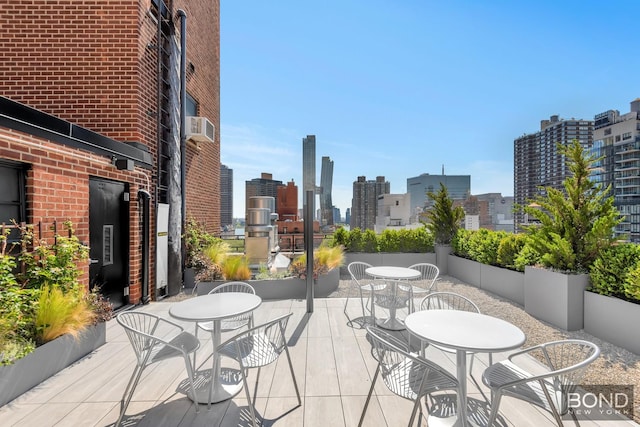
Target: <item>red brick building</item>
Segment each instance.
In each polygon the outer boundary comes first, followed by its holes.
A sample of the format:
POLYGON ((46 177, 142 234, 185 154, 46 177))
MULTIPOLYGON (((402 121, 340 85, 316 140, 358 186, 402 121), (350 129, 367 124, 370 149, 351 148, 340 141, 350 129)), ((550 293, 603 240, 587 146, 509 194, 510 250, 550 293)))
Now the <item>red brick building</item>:
POLYGON ((116 307, 175 293, 181 286, 180 243, 181 225, 187 215, 196 218, 212 232, 220 231, 219 191, 220 151, 220 27, 219 0, 122 0, 118 1, 82 0, 0 0, 0 44, 4 56, 0 64, 0 179, 0 223, 12 219, 46 225, 56 221, 72 220, 81 241, 89 243, 91 263, 86 266, 85 283, 101 285, 116 307), (181 133, 182 107, 187 127, 181 133), (202 125, 203 129, 191 129, 192 123, 202 125), (186 120, 186 115, 207 118, 186 120), (186 92, 180 90, 184 79, 186 92))

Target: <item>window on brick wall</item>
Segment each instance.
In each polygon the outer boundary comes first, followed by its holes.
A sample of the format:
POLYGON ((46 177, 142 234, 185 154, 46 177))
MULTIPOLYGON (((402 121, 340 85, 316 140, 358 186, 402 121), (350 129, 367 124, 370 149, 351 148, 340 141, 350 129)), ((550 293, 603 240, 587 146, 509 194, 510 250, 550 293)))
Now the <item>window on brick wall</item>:
POLYGON ((186 112, 186 116, 198 116, 198 104, 196 100, 189 94, 187 92, 186 97, 186 103, 185 108, 186 112))
MULTIPOLYGON (((25 175, 26 165, 18 163, 0 160, 0 223, 11 224, 12 219, 18 222, 26 221, 25 184, 25 175)), ((17 230, 13 230, 9 236, 9 241, 13 242, 19 240, 19 234, 17 230)))

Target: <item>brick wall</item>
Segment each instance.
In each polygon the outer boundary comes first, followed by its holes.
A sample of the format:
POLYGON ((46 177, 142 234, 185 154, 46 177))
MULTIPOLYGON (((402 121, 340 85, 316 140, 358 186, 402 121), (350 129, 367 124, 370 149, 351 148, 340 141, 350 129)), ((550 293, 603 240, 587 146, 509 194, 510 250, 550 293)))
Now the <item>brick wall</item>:
MULTIPOLYGON (((206 117, 215 125, 215 144, 201 144, 199 149, 189 144, 187 150, 187 213, 206 225, 208 231, 218 233, 220 229, 220 65, 220 0, 179 0, 174 2, 175 8, 184 10, 187 16, 187 92, 199 102, 199 115, 206 117), (189 71, 189 63, 193 64, 193 71, 189 71)), ((176 28, 179 29, 179 24, 176 20, 176 28)))
MULTIPOLYGON (((157 21, 149 0, 0 0, 0 45, 4 54, 0 66, 0 93, 12 99, 120 141, 136 141, 147 145, 153 158, 157 159, 157 50, 157 21)), ((187 90, 199 103, 199 115, 207 117, 215 126, 215 144, 200 145, 199 149, 189 145, 187 155, 187 213, 206 225, 208 230, 217 233, 220 229, 220 87, 219 0, 173 0, 174 25, 179 33, 178 9, 184 9, 187 15, 187 63, 193 64, 193 71, 188 73, 187 90)), ((102 164, 109 159, 94 155, 91 162, 80 162, 77 158, 65 168, 66 160, 56 159, 57 151, 34 154, 27 150, 22 161, 34 164, 33 174, 28 178, 34 182, 29 213, 32 219, 52 209, 56 211, 60 202, 47 199, 43 192, 50 187, 36 188, 48 178, 72 197, 89 184, 86 178, 81 184, 81 178, 92 174, 131 183, 132 176, 114 174, 111 169, 93 170, 92 162, 102 164), (62 171, 53 175, 46 170, 48 160, 59 164, 62 171)), ((150 188, 144 185, 152 195, 152 207, 156 204, 157 169, 155 160, 149 179, 150 188)), ((154 241, 152 237, 150 284, 155 285, 154 241)), ((132 247, 131 264, 133 269, 140 254, 132 247)), ((13 151, 3 147, 0 158, 13 159, 8 153, 13 151)), ((155 237, 155 215, 152 209, 151 235, 155 237)), ((86 212, 78 212, 73 217, 86 221, 86 212)), ((131 221, 137 221, 137 214, 132 212, 131 221)), ((139 273, 131 271, 131 279, 139 273)), ((86 188, 83 196, 88 200, 86 188)), ((132 194, 138 190, 132 186, 132 194)))
MULTIPOLYGON (((137 169, 132 172, 117 170, 108 159, 80 150, 73 149, 45 140, 0 127, 0 158, 28 164, 26 187, 27 222, 34 223, 41 221, 47 225, 55 221, 72 221, 78 238, 84 242, 89 242, 89 177, 94 176, 129 183, 131 195, 137 194, 138 189, 147 187, 146 171, 137 169)), ((137 303, 141 295, 141 255, 139 249, 141 239, 138 221, 139 216, 138 207, 134 197, 130 206, 129 224, 130 232, 130 300, 137 303)), ((83 283, 88 286, 88 264, 81 266, 85 272, 82 279, 83 283)))

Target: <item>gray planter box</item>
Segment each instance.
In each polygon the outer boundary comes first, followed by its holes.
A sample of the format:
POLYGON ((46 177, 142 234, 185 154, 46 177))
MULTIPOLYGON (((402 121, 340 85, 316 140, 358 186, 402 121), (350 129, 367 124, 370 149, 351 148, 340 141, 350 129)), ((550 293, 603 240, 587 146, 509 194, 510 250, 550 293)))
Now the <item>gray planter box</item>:
POLYGON ((589 284, 589 276, 585 274, 572 275, 560 273, 545 269, 526 266, 525 271, 525 286, 524 301, 525 311, 537 318, 567 331, 575 331, 583 328, 584 322, 584 292, 589 284))
POLYGON ((448 264, 448 258, 452 251, 452 248, 450 244, 435 244, 436 265, 438 268, 440 275, 449 275, 448 264))
POLYGON ((8 366, 0 366, 0 406, 4 405, 57 373, 96 349, 106 342, 106 326, 104 322, 90 327, 81 333, 77 340, 68 335, 63 336, 38 347, 30 354, 8 366))
POLYGON ((456 278, 468 284, 478 287, 480 287, 481 268, 481 264, 477 262, 453 255, 449 255, 448 260, 448 275, 456 278))
POLYGON ((640 355, 640 333, 635 327, 640 324, 640 304, 636 304, 616 298, 585 291, 584 294, 584 330, 591 335, 640 355))
MULTIPOLYGON (((268 280, 251 280, 247 281, 255 290, 257 295, 264 300, 295 299, 306 299, 306 279, 292 278, 268 280)), ((318 278, 314 290, 314 297, 319 298, 326 297, 338 288, 339 284, 339 269, 336 268, 318 278)), ((215 281, 213 282, 199 282, 197 288, 197 295, 205 295, 214 288, 229 281, 215 281)))
POLYGON ((480 288, 507 299, 524 307, 524 295, 525 277, 524 273, 503 268, 484 264, 480 264, 480 288))

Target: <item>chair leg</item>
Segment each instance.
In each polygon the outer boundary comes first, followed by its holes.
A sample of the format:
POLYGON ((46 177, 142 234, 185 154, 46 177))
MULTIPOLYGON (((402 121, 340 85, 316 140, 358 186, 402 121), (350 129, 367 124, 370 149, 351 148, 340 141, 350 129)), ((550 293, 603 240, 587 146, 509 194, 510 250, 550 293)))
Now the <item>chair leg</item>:
POLYGON ((245 368, 241 366, 240 369, 242 373, 243 382, 243 386, 245 390, 246 397, 248 406, 249 406, 252 422, 252 427, 258 427, 256 419, 255 411, 254 406, 252 402, 249 390, 247 379, 247 373, 245 368))
POLYGON ((419 396, 416 398, 409 422, 408 427, 412 427, 414 423, 415 418, 418 408, 420 404, 420 398, 419 396))
POLYGON ((142 372, 144 368, 136 365, 131 377, 125 389, 121 402, 121 408, 120 412, 119 417, 114 427, 119 427, 121 423, 127 408, 131 400, 137 384, 141 376, 142 372))
MULTIPOLYGON (((189 380, 190 384, 191 391, 195 407, 195 410, 197 414, 199 411, 199 405, 196 399, 196 394, 194 382, 194 372, 192 369, 191 362, 189 356, 186 354, 184 354, 184 359, 189 380)), ((195 351, 194 353, 194 359, 195 357, 195 351)))
POLYGON ((492 427, 497 417, 500 402, 502 395, 503 394, 499 391, 495 391, 494 393, 492 389, 492 396, 493 394, 491 405, 491 411, 488 423, 487 424, 488 427, 492 427))
POLYGON ((376 380, 380 370, 380 364, 379 362, 372 381, 370 389, 362 412, 358 427, 361 427, 364 420, 365 415, 374 389, 376 380))
POLYGON ((301 405, 301 398, 294 371, 294 370, 287 344, 284 347, 288 363, 293 381, 298 400, 298 404, 301 405))

